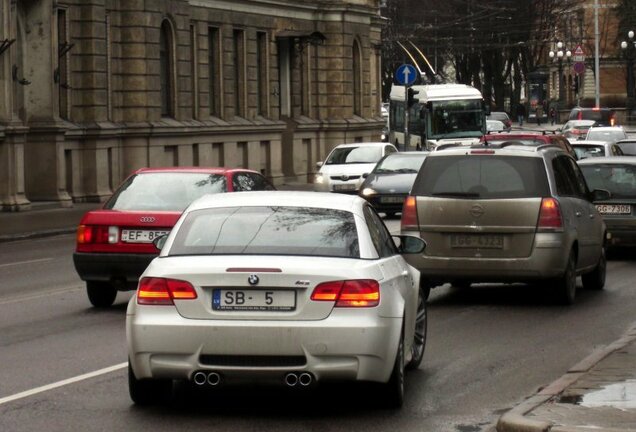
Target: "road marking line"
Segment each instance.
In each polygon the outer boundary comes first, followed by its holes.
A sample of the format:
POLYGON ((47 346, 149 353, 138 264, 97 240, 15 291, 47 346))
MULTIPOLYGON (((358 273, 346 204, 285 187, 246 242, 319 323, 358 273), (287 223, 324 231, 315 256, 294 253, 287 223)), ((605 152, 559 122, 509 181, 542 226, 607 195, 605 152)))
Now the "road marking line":
POLYGON ((72 287, 55 290, 46 291, 41 293, 24 295, 20 296, 11 297, 4 300, 0 300, 0 305, 4 305, 14 303, 25 301, 32 300, 44 297, 76 291, 85 287, 82 285, 77 285, 72 287))
POLYGON ((0 405, 31 396, 67 385, 92 378, 119 370, 127 367, 128 363, 124 362, 119 364, 81 375, 61 381, 43 386, 39 387, 9 396, 0 399, 0 405))
POLYGON ((44 262, 53 260, 53 258, 45 258, 41 259, 38 259, 26 261, 16 262, 12 263, 0 264, 0 267, 14 266, 16 265, 29 264, 41 262, 44 262))

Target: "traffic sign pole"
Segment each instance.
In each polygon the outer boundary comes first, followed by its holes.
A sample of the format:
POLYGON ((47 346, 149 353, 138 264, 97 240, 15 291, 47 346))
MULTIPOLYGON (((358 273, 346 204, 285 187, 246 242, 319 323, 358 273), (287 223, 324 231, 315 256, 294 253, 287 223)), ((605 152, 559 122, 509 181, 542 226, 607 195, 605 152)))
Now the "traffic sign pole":
POLYGON ((409 86, 405 85, 404 88, 405 99, 404 120, 404 147, 401 151, 408 151, 410 142, 409 125, 410 113, 409 115, 408 96, 408 90, 409 86))
POLYGON ((403 150, 407 150, 410 144, 409 123, 408 91, 409 87, 414 83, 417 77, 417 72, 414 66, 407 64, 403 64, 396 69, 395 76, 398 84, 404 86, 404 99, 405 103, 404 116, 404 146, 403 150))

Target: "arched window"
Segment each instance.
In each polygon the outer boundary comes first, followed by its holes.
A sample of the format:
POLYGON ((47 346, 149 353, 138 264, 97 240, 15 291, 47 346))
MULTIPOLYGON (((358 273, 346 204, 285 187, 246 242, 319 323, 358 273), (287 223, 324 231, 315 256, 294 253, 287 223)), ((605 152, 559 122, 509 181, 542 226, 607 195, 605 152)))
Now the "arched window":
POLYGON ((161 26, 160 37, 160 69, 161 117, 174 117, 173 76, 173 47, 172 28, 168 20, 164 20, 161 26))
POLYGON ((362 94, 361 71, 361 52, 359 44, 357 40, 354 40, 353 45, 352 56, 353 60, 352 64, 353 94, 354 103, 353 104, 353 111, 354 115, 362 116, 362 94))

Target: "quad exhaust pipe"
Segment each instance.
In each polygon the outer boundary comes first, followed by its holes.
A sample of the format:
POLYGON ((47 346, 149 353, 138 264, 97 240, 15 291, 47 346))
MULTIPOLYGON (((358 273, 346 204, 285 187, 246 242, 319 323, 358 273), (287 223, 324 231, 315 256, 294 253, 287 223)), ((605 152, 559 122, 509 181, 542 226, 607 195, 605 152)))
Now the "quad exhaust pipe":
POLYGON ((221 376, 216 372, 208 372, 198 371, 193 376, 193 381, 196 385, 201 386, 205 385, 216 386, 221 383, 221 376))
POLYGON ((284 380, 285 384, 289 387, 296 387, 294 386, 306 387, 310 386, 313 382, 314 378, 312 374, 307 372, 298 373, 294 372, 290 372, 285 375, 284 380))

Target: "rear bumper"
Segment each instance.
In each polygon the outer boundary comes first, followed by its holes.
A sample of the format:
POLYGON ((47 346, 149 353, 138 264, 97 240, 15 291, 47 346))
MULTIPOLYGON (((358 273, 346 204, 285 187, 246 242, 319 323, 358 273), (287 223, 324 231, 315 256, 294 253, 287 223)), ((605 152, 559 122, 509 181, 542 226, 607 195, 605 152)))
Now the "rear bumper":
POLYGON ((189 380, 196 371, 214 371, 220 374, 223 380, 236 381, 247 379, 255 379, 282 383, 284 375, 291 371, 312 373, 317 380, 357 380, 387 382, 393 366, 401 329, 401 318, 382 318, 372 311, 356 311, 355 316, 349 311, 335 311, 326 319, 317 321, 217 320, 185 319, 178 314, 176 308, 168 306, 139 306, 133 300, 129 305, 126 323, 129 356, 136 378, 165 378, 189 380), (281 358, 281 364, 250 365, 243 361, 235 365, 225 363, 216 365, 208 359, 215 356, 245 359, 268 356, 273 359, 281 358), (305 358, 299 364, 289 365, 284 358, 305 358), (209 356, 203 363, 201 356, 209 356))
POLYGON ((636 226, 632 227, 614 227, 607 223, 607 229, 610 236, 608 242, 608 246, 613 247, 636 247, 636 226))
POLYGON ((563 236, 559 234, 548 234, 544 236, 538 235, 530 255, 526 257, 504 258, 462 257, 448 257, 428 256, 424 254, 416 256, 404 255, 407 261, 421 272, 422 277, 435 280, 441 283, 461 279, 465 279, 474 282, 523 282, 557 277, 563 274, 568 258, 571 243, 565 242, 563 236))
POLYGON ((123 288, 130 290, 135 289, 139 278, 148 265, 158 254, 130 254, 108 253, 86 253, 76 252, 72 255, 75 268, 81 279, 87 281, 108 281, 117 280, 126 282, 123 288))

